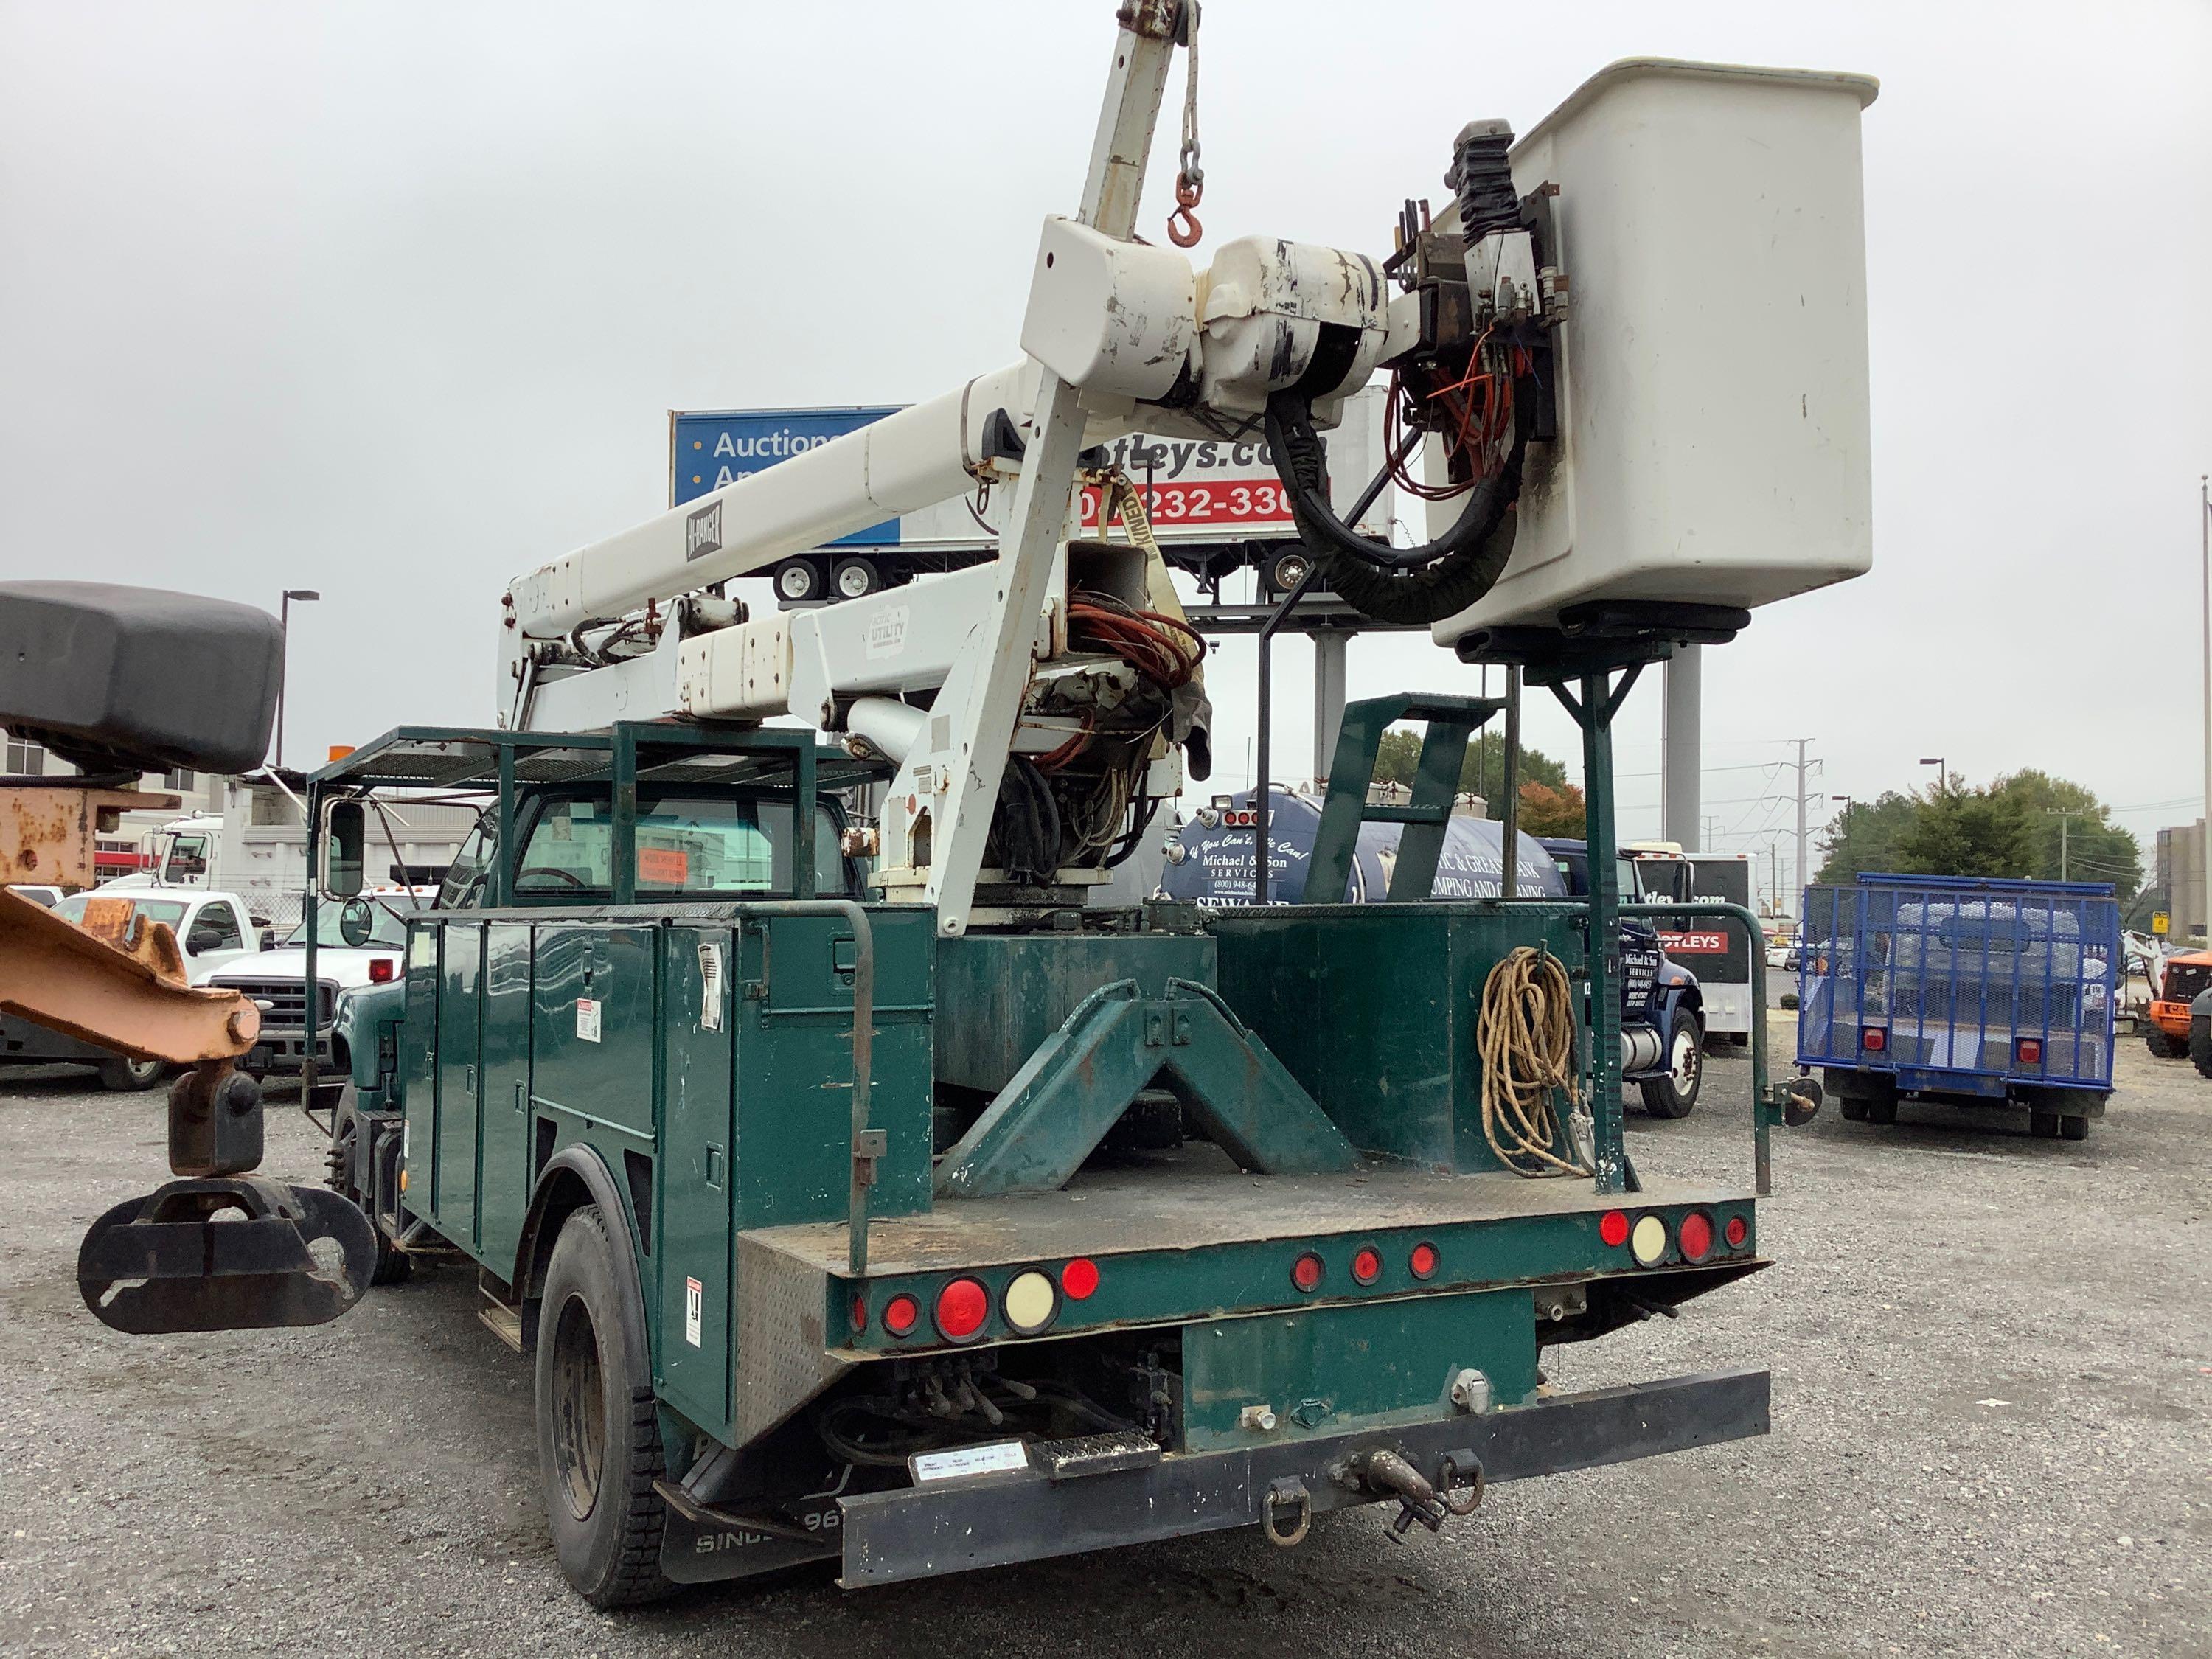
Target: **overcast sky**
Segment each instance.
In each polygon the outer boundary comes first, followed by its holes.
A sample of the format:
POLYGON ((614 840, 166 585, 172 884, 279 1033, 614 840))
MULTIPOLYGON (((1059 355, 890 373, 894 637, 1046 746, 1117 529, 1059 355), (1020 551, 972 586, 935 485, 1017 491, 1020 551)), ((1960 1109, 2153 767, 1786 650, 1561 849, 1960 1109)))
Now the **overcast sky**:
MULTIPOLYGON (((963 10, 928 5, 126 4, 0 0, 0 573, 165 585, 266 605, 288 586, 324 593, 295 617, 289 758, 297 764, 404 721, 489 723, 496 599, 509 577, 665 503, 667 410, 918 400, 1012 358, 1039 218, 1073 206, 1111 41, 1111 0, 963 10)), ((2194 817, 2200 787, 2198 477, 2212 461, 2212 8, 2201 0, 2082 4, 1596 4, 1547 8, 1210 0, 1202 45, 1207 246, 1252 232, 1385 252, 1397 202, 1443 189, 1448 142, 1468 118, 1503 114, 1523 131, 1605 62, 1642 53, 1867 72, 1883 86, 1864 118, 1875 466, 1875 573, 1762 611, 1738 643, 1707 655, 1705 797, 1724 849, 1762 849, 1795 821, 1783 738, 1812 737, 1820 799, 1917 786, 1936 753, 1972 781, 2036 764, 2091 786, 2139 833, 2194 817)), ((1352 693, 1471 689, 1473 672, 1429 645, 1378 636, 1353 644, 1352 693)), ((1624 834, 1656 834, 1658 685, 1636 694, 1620 732, 1624 834)), ((1241 783, 1252 709, 1249 648, 1231 644, 1213 659, 1220 782, 1241 783)), ((1303 757, 1311 713, 1306 647, 1279 651, 1278 744, 1303 757)), ((1174 119, 1164 118, 1144 222, 1155 234, 1173 167, 1174 119)), ((1531 699, 1529 741, 1572 760, 1572 728, 1531 699)))

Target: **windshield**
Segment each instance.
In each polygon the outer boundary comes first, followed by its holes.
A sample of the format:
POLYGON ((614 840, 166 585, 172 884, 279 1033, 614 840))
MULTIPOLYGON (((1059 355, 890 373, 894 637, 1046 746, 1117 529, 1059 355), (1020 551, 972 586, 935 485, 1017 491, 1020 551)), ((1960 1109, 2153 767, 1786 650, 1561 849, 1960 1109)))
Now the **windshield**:
MULTIPOLYGON (((404 950, 407 940, 406 916, 416 908, 411 901, 400 897, 387 903, 371 899, 368 906, 373 923, 370 936, 361 948, 404 950)), ((315 933, 318 947, 352 948, 339 933, 340 906, 327 902, 318 905, 315 933)), ((281 941, 286 946, 304 946, 307 938, 307 928, 304 920, 281 941)))
POLYGON ((2176 963, 2168 965, 2165 973, 2162 1001, 2191 1001, 2212 982, 2212 965, 2176 963))
MULTIPOLYGON (((635 836, 635 883, 640 898, 681 893, 786 893, 792 890, 793 811, 788 800, 672 792, 640 799, 635 836)), ((611 808, 605 800, 594 797, 549 799, 531 827, 516 867, 514 890, 518 899, 611 891, 614 850, 611 808)), ((827 892, 845 889, 836 820, 828 808, 817 808, 812 836, 817 887, 827 892)))
POLYGON ((125 898, 123 895, 88 892, 64 898, 55 908, 57 913, 73 924, 82 926, 88 903, 96 896, 105 902, 126 903, 134 915, 125 922, 126 929, 138 915, 169 926, 173 930, 180 926, 187 909, 186 902, 146 899, 125 898))

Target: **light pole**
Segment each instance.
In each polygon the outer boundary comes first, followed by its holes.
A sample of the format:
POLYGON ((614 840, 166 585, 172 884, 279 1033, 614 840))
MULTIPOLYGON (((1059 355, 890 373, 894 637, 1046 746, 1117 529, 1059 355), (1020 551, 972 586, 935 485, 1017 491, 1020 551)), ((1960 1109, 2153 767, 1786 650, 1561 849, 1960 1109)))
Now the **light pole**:
POLYGON ((1923 766, 1933 766, 1938 769, 1938 775, 1935 788, 1939 793, 1943 790, 1948 775, 1947 762, 1943 757, 1922 757, 1919 763, 1923 766))
POLYGON ((289 610, 291 603, 319 601, 319 592, 309 590, 283 590, 280 605, 280 635, 283 642, 280 655, 280 681, 276 702, 274 764, 280 769, 283 765, 283 748, 285 686, 289 675, 289 610))
MULTIPOLYGON (((2205 811, 2203 822, 2202 876, 2198 887, 2205 914, 2195 919, 2204 922, 2209 939, 2212 939, 2212 485, 2208 485, 2208 475, 2200 474, 2200 515, 2204 592, 2203 631, 2203 680, 2205 763, 2205 811)), ((2169 894, 2170 908, 2179 911, 2179 893, 2169 894)), ((2183 926, 2185 931, 2191 918, 2184 915, 2183 926)))

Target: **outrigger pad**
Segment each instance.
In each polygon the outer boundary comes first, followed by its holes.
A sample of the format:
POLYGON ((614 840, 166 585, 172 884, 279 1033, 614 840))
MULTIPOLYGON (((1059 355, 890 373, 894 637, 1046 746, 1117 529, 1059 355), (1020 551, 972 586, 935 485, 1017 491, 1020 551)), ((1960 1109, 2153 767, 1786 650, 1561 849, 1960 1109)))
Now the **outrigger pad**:
POLYGON ((333 1320, 356 1306, 371 1281, 378 1249, 373 1224, 357 1206, 335 1191, 247 1177, 176 1181, 112 1208, 90 1227, 80 1249, 79 1285, 87 1305, 106 1325, 132 1334, 308 1326, 333 1320), (330 1246, 319 1258, 313 1247, 327 1241, 330 1246))

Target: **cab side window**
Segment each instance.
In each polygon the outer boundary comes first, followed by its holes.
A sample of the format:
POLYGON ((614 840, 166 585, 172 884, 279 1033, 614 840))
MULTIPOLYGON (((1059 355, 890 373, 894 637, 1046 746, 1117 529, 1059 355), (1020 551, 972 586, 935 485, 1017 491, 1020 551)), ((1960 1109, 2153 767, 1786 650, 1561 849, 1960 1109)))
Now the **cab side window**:
POLYGON ((193 921, 190 932, 199 952, 243 950, 246 942, 234 908, 227 902, 216 902, 203 906, 193 921))

